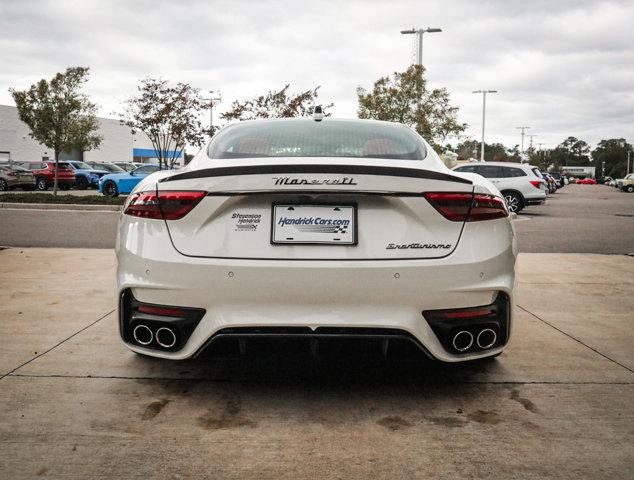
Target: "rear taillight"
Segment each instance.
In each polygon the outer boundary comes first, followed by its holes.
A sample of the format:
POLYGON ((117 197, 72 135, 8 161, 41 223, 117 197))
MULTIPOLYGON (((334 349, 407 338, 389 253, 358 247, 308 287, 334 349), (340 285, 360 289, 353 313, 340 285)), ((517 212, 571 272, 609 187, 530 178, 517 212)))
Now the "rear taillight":
POLYGON ((425 197, 436 210, 449 220, 454 221, 464 221, 468 222, 488 220, 507 217, 508 213, 505 202, 500 198, 491 195, 464 193, 436 192, 429 192, 424 194, 425 197))
POLYGON ((178 191, 167 191, 158 193, 154 192, 142 192, 131 195, 126 204, 124 210, 124 214, 145 218, 155 219, 176 220, 181 219, 191 211, 205 196, 206 192, 178 191))
POLYGON ((529 181, 534 187, 539 189, 541 185, 544 182, 541 180, 531 180, 529 181))

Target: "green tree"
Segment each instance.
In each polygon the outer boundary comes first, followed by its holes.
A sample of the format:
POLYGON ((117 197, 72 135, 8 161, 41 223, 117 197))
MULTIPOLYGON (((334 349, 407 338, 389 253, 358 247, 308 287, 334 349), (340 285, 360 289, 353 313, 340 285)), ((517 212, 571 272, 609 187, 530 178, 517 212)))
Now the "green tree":
MULTIPOLYGON (((480 158, 480 150, 481 142, 473 139, 468 139, 458 144, 456 150, 459 159, 464 160, 471 158, 480 158)), ((485 161, 491 161, 502 162, 509 161, 509 156, 506 147, 500 143, 487 144, 485 141, 484 156, 485 161)))
POLYGON ((29 126, 31 138, 53 150, 55 159, 54 194, 58 192, 58 172, 59 156, 61 152, 68 152, 74 149, 85 151, 98 147, 103 138, 97 134, 98 124, 96 117, 97 108, 80 89, 88 81, 89 67, 71 67, 62 73, 58 73, 49 81, 42 79, 25 90, 9 89, 17 108, 20 119, 29 126))
POLYGON ((371 91, 367 91, 361 87, 357 88, 359 118, 366 118, 403 123, 413 128, 431 144, 437 150, 441 150, 441 145, 447 137, 461 133, 466 129, 467 125, 457 121, 458 108, 450 104, 449 94, 445 88, 429 89, 424 74, 424 67, 417 65, 412 65, 404 72, 394 72, 392 76, 381 77, 375 82, 371 91))
POLYGON ((576 137, 571 136, 567 138, 552 151, 552 162, 556 167, 569 166, 586 166, 590 164, 590 146, 585 141, 577 139, 576 137))
POLYGON ((212 105, 212 99, 201 95, 200 90, 188 84, 180 82, 172 86, 167 80, 149 77, 140 81, 138 88, 138 95, 130 98, 124 102, 124 112, 119 114, 121 124, 129 127, 133 134, 139 131, 143 132, 148 136, 157 155, 159 165, 171 167, 179 157, 176 151, 183 155, 185 147, 189 145, 201 148, 205 140, 205 136, 214 133, 203 127, 201 120, 202 113, 210 109, 212 105))
POLYGON ((592 152, 592 157, 597 170, 597 176, 600 171, 601 176, 609 176, 615 178, 621 178, 626 175, 627 163, 627 156, 630 151, 630 158, 634 160, 633 148, 631 144, 627 143, 625 139, 624 138, 614 139, 601 140, 592 152), (605 169, 602 168, 605 163, 605 169))
MULTIPOLYGON (((312 115, 314 108, 317 105, 320 86, 295 94, 289 94, 290 85, 288 84, 280 90, 273 91, 242 101, 237 100, 232 103, 230 109, 219 116, 226 120, 249 120, 261 118, 282 118, 299 117, 312 115)), ((332 107, 332 103, 322 107, 327 117, 331 115, 325 111, 332 107)))

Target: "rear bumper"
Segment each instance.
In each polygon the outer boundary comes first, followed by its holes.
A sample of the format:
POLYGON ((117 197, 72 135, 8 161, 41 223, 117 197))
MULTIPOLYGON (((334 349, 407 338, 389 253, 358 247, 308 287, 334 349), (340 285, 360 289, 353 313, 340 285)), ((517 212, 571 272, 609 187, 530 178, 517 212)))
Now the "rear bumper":
POLYGON ((530 206, 535 205, 541 205, 545 203, 546 202, 546 198, 542 198, 540 199, 526 199, 526 204, 530 206))
POLYGON ((216 334, 229 328, 258 327, 306 327, 315 331, 321 327, 395 329, 411 335, 431 357, 448 362, 457 362, 498 354, 506 345, 485 352, 455 355, 445 349, 421 313, 426 310, 468 307, 491 304, 501 291, 512 297, 516 243, 511 223, 506 219, 466 225, 459 245, 451 255, 442 259, 417 260, 346 261, 236 260, 188 257, 180 254, 173 248, 166 235, 160 235, 155 231, 165 227, 163 222, 142 220, 122 215, 117 246, 118 267, 117 272, 118 295, 127 289, 141 302, 205 309, 205 313, 186 343, 179 351, 169 352, 148 349, 126 342, 131 349, 144 354, 171 359, 185 359, 196 355, 216 334))
POLYGON ((35 178, 27 179, 14 179, 6 177, 3 177, 5 180, 9 188, 13 188, 25 186, 35 186, 36 182, 35 183, 35 178))

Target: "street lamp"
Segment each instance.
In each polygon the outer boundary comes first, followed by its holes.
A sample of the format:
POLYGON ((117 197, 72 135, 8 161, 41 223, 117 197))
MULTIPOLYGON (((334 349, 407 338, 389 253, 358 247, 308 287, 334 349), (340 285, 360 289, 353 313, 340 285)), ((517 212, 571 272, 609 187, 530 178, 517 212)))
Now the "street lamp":
POLYGON ((423 53, 423 33, 435 33, 442 32, 442 29, 438 28, 431 28, 429 27, 425 29, 414 29, 414 28, 407 30, 403 30, 399 33, 407 35, 410 34, 415 34, 418 36, 418 40, 417 59, 416 64, 421 65, 422 67, 423 53))
POLYGON ((485 133, 485 121, 486 101, 486 97, 487 93, 498 93, 498 90, 478 90, 471 93, 482 93, 483 100, 482 115, 482 135, 481 144, 480 161, 484 163, 484 155, 485 133))

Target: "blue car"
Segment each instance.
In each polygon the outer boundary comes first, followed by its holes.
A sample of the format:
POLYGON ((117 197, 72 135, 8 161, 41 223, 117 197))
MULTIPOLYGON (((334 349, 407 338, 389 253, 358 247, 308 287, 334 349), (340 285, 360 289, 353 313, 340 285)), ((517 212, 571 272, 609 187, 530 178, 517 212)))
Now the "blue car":
POLYGON ((107 174, 107 171, 95 169, 89 165, 81 161, 68 160, 67 163, 74 169, 76 178, 75 181, 75 187, 80 190, 84 190, 90 187, 98 188, 100 177, 107 174))
POLYGON ((99 192, 100 192, 107 196, 114 197, 118 196, 120 194, 129 194, 141 180, 151 174, 160 170, 159 165, 148 164, 139 167, 129 172, 125 172, 105 175, 99 180, 99 192))

